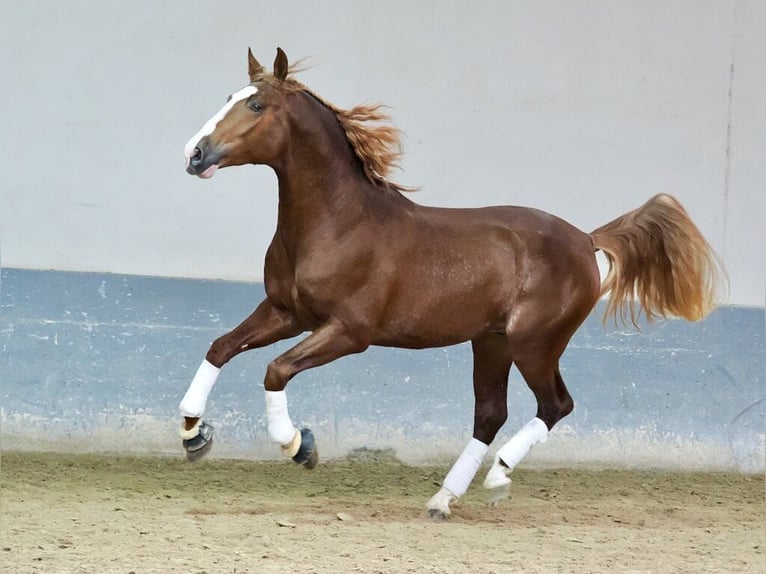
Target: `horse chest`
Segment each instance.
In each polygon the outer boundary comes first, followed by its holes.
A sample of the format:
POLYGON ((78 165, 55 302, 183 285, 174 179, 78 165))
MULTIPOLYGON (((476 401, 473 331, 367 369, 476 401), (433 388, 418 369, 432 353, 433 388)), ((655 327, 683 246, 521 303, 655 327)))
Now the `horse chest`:
MULTIPOLYGON (((347 296, 347 279, 351 272, 339 270, 339 263, 346 260, 338 257, 337 247, 317 242, 307 248, 305 244, 296 246, 285 242, 279 238, 273 242, 267 254, 265 269, 266 290, 269 297, 309 327, 321 325, 332 314, 330 310, 347 296)), ((340 266, 347 270, 349 264, 340 266)))
POLYGON ((326 315, 316 303, 317 295, 309 282, 303 281, 294 272, 277 277, 271 275, 266 282, 268 297, 280 307, 286 310, 309 329, 313 329, 322 323, 326 315))

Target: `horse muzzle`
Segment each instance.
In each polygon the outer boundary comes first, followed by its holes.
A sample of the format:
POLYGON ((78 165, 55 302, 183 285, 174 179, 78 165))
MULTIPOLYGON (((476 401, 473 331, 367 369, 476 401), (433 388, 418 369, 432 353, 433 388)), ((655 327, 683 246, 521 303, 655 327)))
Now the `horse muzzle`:
POLYGON ((220 155, 214 151, 207 137, 203 137, 186 157, 186 170, 188 174, 197 176, 206 179, 212 177, 219 166, 220 155))

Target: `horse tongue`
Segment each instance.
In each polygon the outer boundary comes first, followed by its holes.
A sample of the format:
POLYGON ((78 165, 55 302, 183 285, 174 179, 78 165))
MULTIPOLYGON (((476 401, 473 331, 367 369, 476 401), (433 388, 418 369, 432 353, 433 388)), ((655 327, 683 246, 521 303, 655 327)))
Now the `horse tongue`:
POLYGON ((207 179, 212 177, 216 171, 218 167, 218 164, 212 164, 212 165, 208 167, 205 171, 200 174, 199 175, 200 178, 207 179))

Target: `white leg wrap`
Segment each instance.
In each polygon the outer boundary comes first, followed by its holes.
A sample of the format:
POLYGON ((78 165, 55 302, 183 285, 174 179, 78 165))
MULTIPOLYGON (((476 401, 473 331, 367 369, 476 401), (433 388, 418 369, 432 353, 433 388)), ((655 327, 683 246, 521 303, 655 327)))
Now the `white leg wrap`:
POLYGON ((454 464, 443 482, 443 486, 451 492, 458 498, 462 496, 467 490, 483 461, 489 447, 478 439, 472 438, 454 464))
POLYGON ((508 485, 512 482, 508 475, 536 443, 544 443, 548 437, 548 427, 540 418, 534 418, 529 422, 504 445, 496 453, 493 465, 490 469, 484 482, 484 488, 492 489, 508 485), (501 460, 505 463, 506 467, 501 464, 501 460))
POLYGON ((181 414, 186 417, 201 417, 204 412, 207 399, 218 377, 220 370, 206 360, 204 360, 197 371, 188 389, 179 406, 181 414))
POLYGON ((443 482, 443 486, 428 502, 426 506, 430 510, 439 510, 445 515, 450 515, 449 504, 460 497, 465 493, 482 463, 483 459, 490 447, 479 440, 472 438, 454 464, 443 482))
POLYGON ((267 391, 265 393, 266 410, 268 426, 268 433, 272 441, 282 445, 292 444, 295 438, 296 430, 289 416, 285 391, 267 391))

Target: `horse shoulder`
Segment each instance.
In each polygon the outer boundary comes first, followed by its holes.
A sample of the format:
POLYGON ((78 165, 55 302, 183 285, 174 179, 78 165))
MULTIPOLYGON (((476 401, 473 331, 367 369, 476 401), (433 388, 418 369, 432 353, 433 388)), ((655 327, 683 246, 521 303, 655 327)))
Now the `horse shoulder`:
POLYGON ((283 244, 275 238, 268 247, 265 258, 264 267, 264 285, 267 296, 270 300, 278 306, 285 309, 291 309, 292 292, 294 291, 294 273, 285 249, 283 244))

